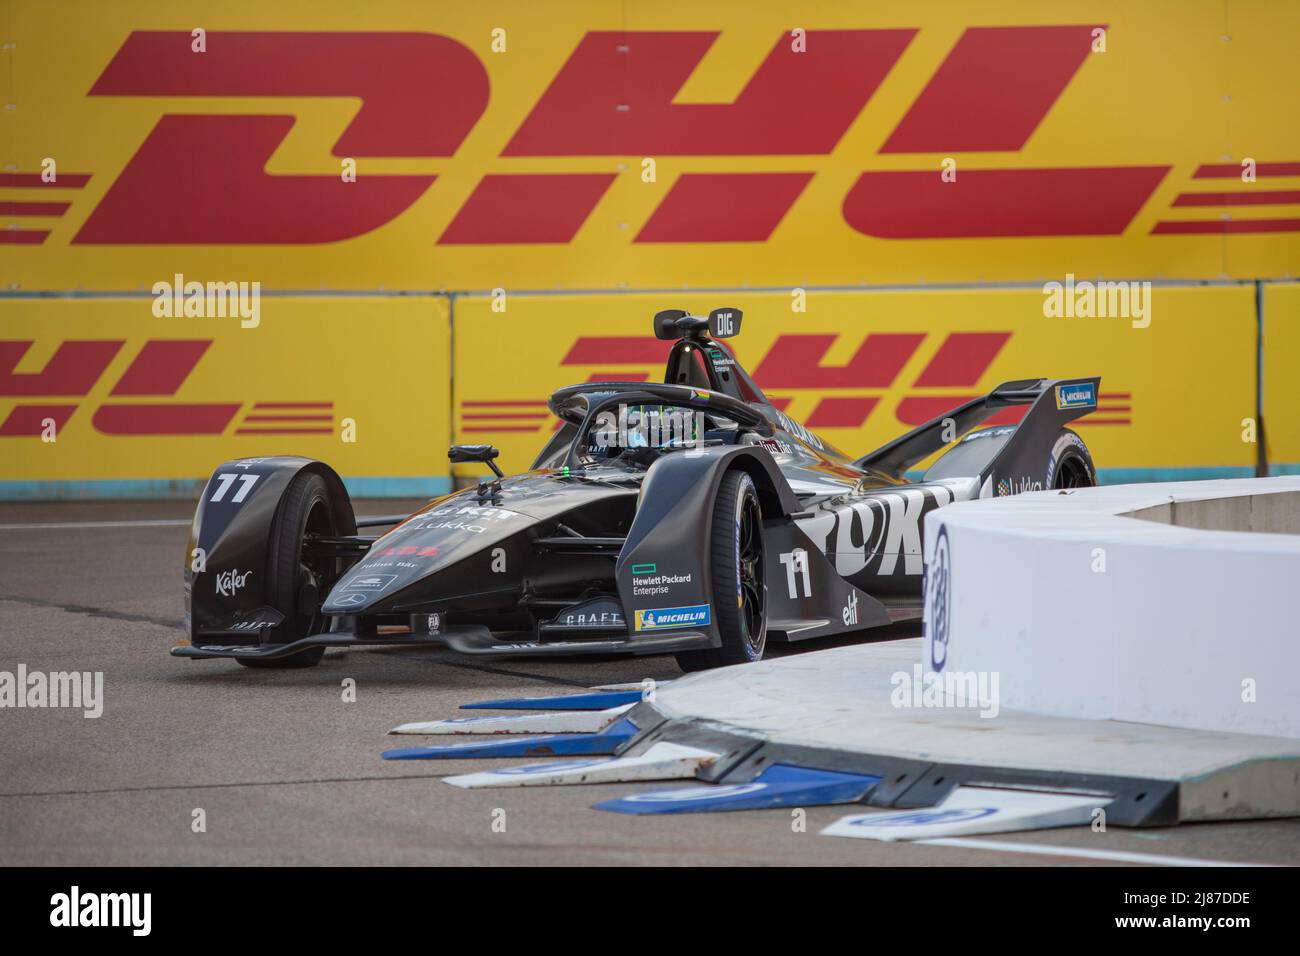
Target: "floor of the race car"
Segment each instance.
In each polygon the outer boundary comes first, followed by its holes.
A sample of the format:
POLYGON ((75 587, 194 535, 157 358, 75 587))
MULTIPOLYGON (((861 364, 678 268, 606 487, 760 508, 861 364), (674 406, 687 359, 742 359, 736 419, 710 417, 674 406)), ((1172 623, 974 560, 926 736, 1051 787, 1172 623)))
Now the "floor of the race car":
MULTIPOLYGON (((524 864, 629 864, 1098 865, 1106 861, 1001 849, 875 843, 818 837, 818 830, 844 814, 844 807, 808 808, 806 832, 793 832, 788 810, 642 818, 589 810, 596 800, 664 785, 655 783, 460 791, 437 778, 520 761, 392 762, 379 756, 395 740, 384 733, 401 722, 456 716, 459 705, 485 699, 562 693, 600 684, 672 679, 681 675, 672 657, 476 661, 439 649, 328 653, 320 667, 297 671, 249 671, 229 661, 192 662, 168 657, 167 650, 180 636, 180 563, 192 508, 187 504, 72 503, 0 506, 0 671, 101 671, 104 679, 104 715, 90 720, 74 709, 7 709, 0 750, 0 863, 139 864, 333 863, 524 864), (193 831, 199 809, 206 830, 193 831)), ((1025 849, 1064 845, 1190 858, 1267 862, 1294 861, 1300 853, 1300 821, 1271 821, 1097 834, 1060 830, 1008 835, 995 842, 1025 849)), ((772 647, 774 655, 809 653, 862 638, 772 647)), ((908 638, 920 630, 914 622, 863 637, 908 638)), ((391 513, 401 505, 373 501, 358 508, 364 513, 391 513)))

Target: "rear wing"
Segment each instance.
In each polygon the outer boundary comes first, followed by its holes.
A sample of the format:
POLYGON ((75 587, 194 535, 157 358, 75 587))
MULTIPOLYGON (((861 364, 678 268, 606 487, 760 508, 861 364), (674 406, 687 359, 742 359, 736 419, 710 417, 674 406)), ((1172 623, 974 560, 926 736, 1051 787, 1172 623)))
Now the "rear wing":
POLYGON ((1012 473, 1030 470, 1026 466, 1048 454, 1061 428, 1071 421, 1096 410, 1100 377, 1085 378, 1021 380, 1003 383, 987 394, 958 406, 854 461, 854 466, 864 470, 874 470, 899 478, 914 466, 979 426, 1001 409, 1016 405, 1031 406, 1010 438, 980 475, 981 480, 994 471, 1012 473))

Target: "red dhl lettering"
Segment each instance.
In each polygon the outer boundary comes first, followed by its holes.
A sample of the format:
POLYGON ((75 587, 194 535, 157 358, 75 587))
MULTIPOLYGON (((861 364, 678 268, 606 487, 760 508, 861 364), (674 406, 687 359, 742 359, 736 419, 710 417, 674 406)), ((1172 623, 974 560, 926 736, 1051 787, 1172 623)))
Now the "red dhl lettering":
MULTIPOLYGON (((803 423, 810 428, 862 428, 885 399, 894 398, 890 408, 900 423, 919 425, 996 385, 986 374, 1012 335, 1010 331, 948 332, 912 382, 900 384, 901 371, 920 349, 928 334, 875 332, 863 336, 853 356, 843 365, 828 365, 824 358, 837 338, 836 334, 782 334, 755 364, 754 378, 777 409, 785 409, 793 397, 781 392, 794 389, 817 400, 812 412, 803 423), (835 395, 826 391, 875 392, 871 394, 835 395), (954 389, 973 389, 966 393, 955 393, 954 389)), ((671 344, 641 336, 585 336, 577 338, 559 363, 563 366, 593 366, 585 380, 645 381, 658 375, 671 344)), ((535 433, 554 424, 544 402, 473 400, 461 401, 459 431, 467 433, 535 433)), ((1130 425, 1131 394, 1107 392, 1099 403, 1098 410, 1077 423, 1130 425)), ((1015 406, 991 418, 986 424, 1018 423, 1025 409, 1015 406)))
MULTIPOLYGON (((92 404, 91 425, 99 433, 111 436, 138 436, 223 435, 244 406, 245 402, 156 402, 156 398, 175 397, 214 341, 208 340, 148 340, 112 386, 107 401, 92 404), (123 401, 134 396, 155 399, 148 402, 123 401)), ((97 385, 124 346, 124 340, 70 340, 61 342, 40 371, 17 372, 17 366, 34 344, 34 340, 0 341, 0 398, 86 398, 97 385)), ((332 402, 254 402, 235 428, 235 434, 333 434, 332 402)), ((84 403, 62 401, 15 404, 0 424, 0 437, 33 437, 42 435, 49 421, 60 431, 84 403)))
MULTIPOLYGON (((632 243, 765 242, 781 222, 895 65, 918 31, 907 29, 808 30, 807 43, 817 56, 797 54, 782 33, 732 104, 675 104, 674 97, 717 39, 717 31, 587 32, 503 147, 501 156, 797 156, 806 168, 780 172, 682 172, 631 239, 632 243), (619 80, 634 64, 639 80, 630 86, 619 80), (772 121, 798 115, 798 124, 772 121)), ((490 106, 488 75, 479 57, 457 39, 430 33, 330 32, 212 32, 203 58, 192 56, 187 32, 137 31, 128 36, 89 92, 91 96, 184 97, 358 97, 363 105, 332 148, 333 156, 451 158, 490 106)), ((314 244, 352 238, 382 228, 436 186, 436 175, 374 174, 346 184, 336 175, 268 175, 264 167, 295 121, 283 115, 167 115, 161 117, 72 240, 73 244, 314 244), (217 190, 230 201, 194 207, 192 196, 217 190)), ((841 216, 851 230, 880 239, 1122 235, 1171 169, 1170 164, 964 170, 954 182, 914 165, 862 173, 843 198, 841 216)), ((968 27, 880 145, 879 154, 1019 152, 1088 60, 1095 24, 968 27)), ((438 240, 439 244, 569 243, 605 196, 616 173, 506 173, 486 171, 438 240)), ((1300 231, 1300 218, 1158 221, 1152 234, 1300 231)), ((13 173, 0 186, 66 188, 83 186, 89 174, 64 174, 52 185, 29 173, 13 173)), ((69 202, 6 203, 10 216, 62 216, 69 202)), ((1173 205, 1238 205, 1258 201, 1236 191, 1208 199, 1181 193, 1173 205)), ((41 244, 49 230, 11 229, 0 232, 0 243, 41 244)), ((1259 176, 1286 175, 1295 161, 1260 162, 1259 176)), ((1208 163, 1195 176, 1216 175, 1208 163)), ((1300 202, 1282 190, 1279 202, 1300 202)))

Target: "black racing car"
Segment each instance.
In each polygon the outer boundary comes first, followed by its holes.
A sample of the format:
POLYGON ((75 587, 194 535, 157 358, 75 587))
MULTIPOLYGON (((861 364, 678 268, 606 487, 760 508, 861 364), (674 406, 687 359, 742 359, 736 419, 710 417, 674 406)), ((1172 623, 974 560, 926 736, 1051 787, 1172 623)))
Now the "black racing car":
POLYGON ((340 477, 323 462, 297 457, 248 458, 217 467, 198 504, 184 569, 188 641, 171 652, 188 658, 229 658, 256 668, 315 665, 328 647, 443 644, 467 654, 673 653, 686 670, 759 660, 769 640, 792 641, 878 626, 920 614, 922 579, 921 531, 924 515, 955 500, 1096 484, 1089 449, 1066 424, 1096 408, 1099 378, 1008 382, 856 460, 844 455, 773 406, 720 340, 739 333, 741 311, 717 308, 706 318, 668 309, 653 317, 657 337, 674 341, 662 383, 588 383, 561 388, 549 400, 560 426, 526 473, 506 477, 497 467, 491 445, 452 446, 450 460, 482 462, 495 474, 474 487, 435 499, 414 514, 357 520, 340 477), (1018 424, 978 427, 1008 406, 1028 406, 1018 424), (950 445, 918 482, 904 474, 950 445), (357 531, 391 526, 378 537, 357 531))

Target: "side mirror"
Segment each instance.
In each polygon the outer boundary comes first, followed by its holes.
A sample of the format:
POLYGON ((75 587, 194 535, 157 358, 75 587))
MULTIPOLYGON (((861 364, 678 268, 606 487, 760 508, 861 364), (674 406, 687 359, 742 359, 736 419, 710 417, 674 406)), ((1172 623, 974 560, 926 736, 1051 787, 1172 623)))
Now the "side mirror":
POLYGON ((474 462, 485 462, 499 478, 504 478, 503 474, 494 461, 499 455, 499 451, 496 447, 489 445, 451 445, 447 456, 452 463, 474 462))
POLYGON ((728 338, 739 334, 741 325, 742 315, 741 310, 734 308, 718 308, 710 312, 708 319, 710 332, 713 338, 728 338))
POLYGON ((674 340, 681 337, 682 331, 676 324, 679 319, 687 317, 688 313, 681 309, 666 309, 656 313, 654 317, 654 330, 657 338, 663 340, 674 340))

